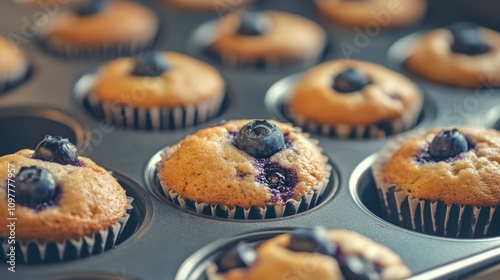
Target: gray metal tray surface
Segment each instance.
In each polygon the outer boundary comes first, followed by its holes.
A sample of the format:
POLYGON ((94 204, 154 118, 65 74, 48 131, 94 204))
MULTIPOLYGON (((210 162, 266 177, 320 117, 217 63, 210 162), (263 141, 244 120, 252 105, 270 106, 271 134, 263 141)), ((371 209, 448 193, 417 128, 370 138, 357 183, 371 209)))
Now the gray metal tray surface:
MULTIPOLYGON (((153 48, 184 53, 212 64, 219 69, 225 78, 229 89, 225 108, 220 116, 208 122, 184 129, 159 131, 133 130, 116 127, 105 120, 96 118, 86 110, 78 85, 81 79, 107 60, 99 59, 65 59, 49 54, 38 46, 35 35, 64 1, 39 1, 54 4, 25 6, 9 1, 0 1, 0 35, 15 34, 25 39, 20 44, 33 63, 33 73, 28 82, 0 96, 0 154, 12 153, 22 148, 33 148, 45 134, 60 134, 77 142, 81 152, 114 173, 129 195, 135 197, 133 220, 118 246, 99 255, 77 260, 50 264, 18 265, 15 273, 8 271, 6 264, 0 264, 0 279, 175 279, 196 279, 201 267, 213 256, 215 250, 247 236, 258 239, 293 228, 319 225, 332 229, 347 229, 357 231, 387 246, 400 255, 415 275, 413 279, 451 278, 460 277, 500 262, 500 237, 477 239, 464 239, 437 237, 418 233, 390 224, 381 218, 369 168, 376 153, 395 135, 384 139, 344 140, 313 134, 334 166, 335 186, 331 186, 332 191, 318 206, 308 211, 284 218, 261 220, 228 220, 203 216, 179 209, 165 199, 154 177, 154 163, 159 151, 204 127, 221 120, 245 118, 273 118, 287 122, 282 112, 284 98, 306 67, 279 69, 228 68, 200 50, 199 28, 220 17, 217 12, 193 12, 173 8, 153 0, 140 2, 153 8, 160 18, 161 29, 153 48)), ((474 20, 500 31, 498 22, 490 22, 491 18, 471 13, 461 6, 467 1, 429 1, 429 12, 421 23, 406 28, 387 30, 339 27, 320 16, 310 0, 271 0, 258 2, 256 10, 276 9, 299 14, 316 21, 327 30, 331 42, 322 61, 338 58, 362 59, 379 63, 406 75, 420 86, 425 94, 425 108, 416 128, 402 134, 410 135, 414 132, 440 126, 474 125, 500 128, 500 90, 490 88, 471 90, 438 85, 421 79, 407 71, 401 64, 405 46, 417 33, 463 19, 474 20), (349 55, 342 48, 348 45, 356 50, 349 55)), ((228 10, 234 1, 222 1, 228 10)))

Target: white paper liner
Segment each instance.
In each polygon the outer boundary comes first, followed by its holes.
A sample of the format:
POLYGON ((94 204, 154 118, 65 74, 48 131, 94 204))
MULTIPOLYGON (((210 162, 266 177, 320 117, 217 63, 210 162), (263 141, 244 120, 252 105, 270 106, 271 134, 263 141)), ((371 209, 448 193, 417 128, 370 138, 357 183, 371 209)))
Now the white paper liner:
POLYGON ((410 193, 403 190, 399 190, 393 185, 385 181, 382 171, 383 166, 401 146, 411 138, 418 134, 414 133, 405 137, 401 136, 389 142, 384 149, 380 152, 371 169, 383 208, 387 213, 387 217, 390 222, 416 231, 436 235, 450 237, 462 237, 466 238, 479 237, 484 237, 490 234, 488 231, 497 207, 481 207, 453 204, 447 204, 441 201, 434 201, 416 198, 410 193))
MULTIPOLYGON (((211 204, 203 202, 192 201, 182 196, 173 190, 163 181, 158 178, 160 184, 167 198, 181 208, 197 212, 199 214, 230 219, 256 219, 279 218, 296 214, 312 208, 316 205, 318 199, 322 196, 331 176, 332 166, 328 164, 328 158, 323 156, 325 167, 325 173, 318 185, 314 187, 312 192, 304 195, 300 201, 292 199, 287 200, 284 205, 267 205, 263 207, 253 206, 249 208, 244 208, 237 206, 231 209, 230 207, 218 204, 211 204), (220 215, 221 212, 225 214, 220 215)), ((175 145, 168 148, 161 154, 161 160, 155 164, 158 172, 162 169, 164 161, 170 158, 179 146, 175 145)), ((315 139, 309 138, 315 145, 319 142, 315 139)), ((310 135, 303 133, 307 138, 310 135)))
POLYGON ((285 103, 285 116, 291 120, 296 125, 301 127, 306 131, 326 136, 333 136, 342 139, 346 139, 381 138, 406 131, 414 127, 422 110, 423 102, 418 103, 420 104, 412 104, 412 107, 408 108, 400 118, 366 125, 356 125, 340 124, 334 125, 321 123, 307 119, 295 112, 285 103))
POLYGON ((39 38, 38 42, 41 47, 47 51, 55 55, 66 58, 105 58, 109 59, 124 56, 130 56, 151 49, 155 40, 154 38, 148 42, 142 43, 134 43, 130 42, 129 44, 104 45, 98 46, 84 47, 75 45, 71 45, 64 42, 52 42, 50 43, 46 42, 44 38, 39 38))
POLYGON ((33 70, 32 70, 31 66, 28 65, 24 71, 19 74, 13 75, 6 75, 0 76, 0 94, 2 94, 22 84, 28 80, 33 70))
POLYGON ((216 117, 219 113, 224 102, 225 94, 222 94, 208 101, 199 104, 182 107, 166 108, 168 107, 157 107, 146 109, 125 106, 110 102, 102 102, 95 96, 89 93, 87 99, 94 113, 98 115, 103 114, 99 117, 104 117, 112 121, 116 125, 132 129, 147 129, 156 130, 177 129, 194 126, 194 125, 205 122, 210 119, 216 117))
POLYGON ((255 60, 224 53, 224 54, 218 52, 212 49, 207 51, 211 56, 216 56, 223 65, 228 67, 235 68, 244 68, 246 67, 270 69, 286 69, 298 67, 305 67, 313 65, 319 61, 321 57, 321 51, 318 55, 310 56, 312 55, 307 55, 303 57, 288 58, 272 57, 267 57, 260 60, 256 61, 255 60))
MULTIPOLYGON (((118 240, 130 217, 129 213, 133 208, 132 204, 133 198, 127 196, 128 205, 126 214, 117 222, 107 228, 78 239, 70 239, 58 242, 18 241, 16 241, 16 260, 22 258, 23 262, 27 264, 32 263, 32 260, 43 263, 47 261, 54 262, 49 254, 54 253, 49 251, 48 247, 57 249, 58 261, 64 261, 68 259, 77 259, 102 253, 109 248, 113 248, 118 240), (65 257, 65 251, 71 247, 75 252, 65 257), (111 235, 112 237, 109 241, 108 238, 111 235), (19 254, 19 250, 23 253, 19 254)), ((0 248, 2 255, 7 257, 10 245, 7 238, 1 238, 0 248)))

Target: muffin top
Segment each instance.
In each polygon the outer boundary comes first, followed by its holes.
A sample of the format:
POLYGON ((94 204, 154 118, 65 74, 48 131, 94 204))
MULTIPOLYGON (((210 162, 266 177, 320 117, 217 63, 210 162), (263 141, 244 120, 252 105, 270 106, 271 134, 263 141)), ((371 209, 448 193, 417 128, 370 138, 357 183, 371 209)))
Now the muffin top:
POLYGON ((389 0, 359 1, 331 0, 315 0, 315 4, 324 15, 339 23, 350 26, 366 26, 375 24, 379 27, 396 27, 408 25, 417 21, 422 17, 426 10, 426 2, 421 0, 400 1, 400 2, 389 0))
POLYGON ((224 94, 225 88, 225 83, 219 72, 213 67, 205 63, 185 55, 173 52, 150 52, 139 55, 135 58, 128 57, 115 59, 103 65, 99 70, 90 92, 100 101, 115 103, 142 108, 185 106, 211 100, 224 94))
POLYGON ((408 57, 405 63, 412 71, 429 80, 443 84, 471 88, 482 86, 497 85, 500 83, 500 34, 493 30, 475 25, 474 23, 460 22, 445 28, 436 29, 425 34, 413 43, 408 57))
POLYGON ((324 48, 326 43, 326 35, 323 29, 318 25, 310 20, 294 14, 276 11, 254 12, 243 12, 239 11, 230 13, 223 17, 217 25, 214 39, 210 48, 218 52, 223 60, 238 60, 250 62, 261 61, 269 62, 278 61, 309 59, 315 59, 320 55, 324 48))
POLYGON ((340 59, 326 62, 312 68, 306 72, 295 87, 288 102, 290 112, 310 120, 325 124, 336 125, 340 124, 357 125, 371 124, 382 121, 400 118, 410 110, 420 110, 422 103, 422 95, 417 86, 406 77, 382 66, 373 63, 362 61, 340 59))
POLYGON ((498 206, 500 202, 500 132, 484 128, 466 127, 434 129, 410 140, 403 144, 392 156, 382 169, 383 175, 388 184, 393 184, 399 190, 407 191, 416 198, 431 200, 439 200, 449 204, 470 205, 479 207, 498 206))
POLYGON ((283 205, 289 199, 300 200, 303 195, 312 193, 325 176, 325 160, 319 148, 297 128, 276 121, 256 120, 234 120, 212 127, 200 130, 196 133, 187 137, 178 144, 170 147, 166 150, 163 161, 159 163, 159 171, 158 176, 160 181, 179 194, 184 197, 197 202, 205 202, 213 205, 218 204, 230 207, 239 206, 245 208, 253 206, 263 207, 267 205, 283 205))
POLYGON ((25 74, 29 67, 29 64, 27 59, 23 52, 16 46, 6 38, 0 35, 0 83, 2 83, 1 79, 2 80, 6 81, 20 78, 25 74))
POLYGON ((57 45, 70 46, 86 47, 93 48, 103 46, 116 46, 122 44, 129 46, 132 44, 144 44, 154 38, 158 27, 158 20, 154 13, 149 9, 141 5, 125 0, 103 0, 99 1, 90 1, 82 3, 75 9, 65 10, 52 19, 47 26, 40 31, 40 35, 48 45, 59 46, 57 45))
MULTIPOLYGON (((4 182, 4 187, 0 188, 0 218, 6 220, 10 217, 16 217, 16 239, 22 241, 35 240, 39 242, 56 242, 71 239, 78 239, 82 237, 107 228, 117 222, 125 215, 128 205, 125 191, 111 174, 88 158, 80 157, 69 164, 61 163, 57 158, 53 161, 48 161, 46 157, 46 151, 37 147, 36 151, 25 149, 12 154, 0 157, 0 181, 4 182), (11 203, 15 203, 14 216, 9 208, 11 203)), ((9 227, 0 227, 0 235, 9 236, 9 227)))
POLYGON ((218 262, 207 270, 210 280, 228 280, 239 279, 243 280, 274 279, 281 279, 287 275, 291 278, 301 276, 301 279, 330 280, 379 279, 402 279, 411 275, 410 271, 396 254, 386 247, 374 242, 368 238, 352 231, 340 230, 331 230, 327 231, 321 228, 305 229, 298 229, 290 233, 282 234, 263 242, 254 249, 248 244, 239 244, 236 250, 226 252, 218 262), (228 262, 227 257, 231 257, 232 261, 228 262), (361 265, 365 269, 359 269, 361 265))

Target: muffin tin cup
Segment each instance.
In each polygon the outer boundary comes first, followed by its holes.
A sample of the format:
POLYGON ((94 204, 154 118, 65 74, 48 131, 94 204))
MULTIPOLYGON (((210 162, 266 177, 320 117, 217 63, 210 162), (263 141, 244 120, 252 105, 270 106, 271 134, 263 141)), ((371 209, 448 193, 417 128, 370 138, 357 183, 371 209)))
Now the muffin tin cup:
MULTIPOLYGON (((321 181, 314 187, 312 192, 303 195, 300 201, 292 199, 287 200, 284 205, 267 205, 263 207, 256 206, 252 206, 248 208, 244 208, 239 206, 231 207, 219 204, 210 204, 205 202, 195 201, 186 198, 179 194, 169 187, 167 183, 163 181, 158 177, 161 186, 167 199, 183 209, 195 212, 202 215, 230 219, 244 220, 267 219, 280 218, 297 214, 308 210, 316 206, 318 200, 323 194, 329 182, 332 172, 332 167, 328 162, 328 158, 323 156, 325 167, 325 173, 321 181)), ((176 149, 176 145, 164 150, 161 154, 161 160, 155 164, 158 172, 163 169, 163 161, 169 159, 176 149)))
POLYGON ((395 186, 385 181, 382 171, 383 166, 408 138, 400 137, 389 142, 384 150, 380 152, 372 167, 372 171, 375 181, 382 207, 387 213, 387 217, 390 222, 399 226, 419 232, 433 235, 456 238, 480 238, 493 236, 499 234, 496 224, 500 223, 500 213, 496 211, 497 207, 478 207, 466 205, 452 204, 447 204, 442 201, 435 201, 417 198, 403 190, 400 190, 395 186))
MULTIPOLYGON (((78 259, 102 253, 106 250, 114 247, 130 217, 130 213, 134 207, 132 205, 133 197, 127 197, 128 203, 127 213, 117 222, 107 228, 82 237, 78 239, 70 239, 58 242, 23 241, 15 243, 15 258, 20 259, 27 264, 41 263, 59 261, 64 261, 78 259)), ((11 245, 8 238, 0 238, 0 247, 1 255, 8 262, 10 257, 9 254, 11 245)))

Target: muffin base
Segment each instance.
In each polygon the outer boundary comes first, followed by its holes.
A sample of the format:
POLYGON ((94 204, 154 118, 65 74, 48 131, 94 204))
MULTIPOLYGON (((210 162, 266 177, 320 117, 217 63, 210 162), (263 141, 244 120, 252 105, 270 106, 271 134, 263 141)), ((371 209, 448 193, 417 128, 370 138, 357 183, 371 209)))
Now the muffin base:
POLYGON ((5 80, 1 80, 0 78, 0 94, 6 93, 7 92, 21 85, 27 81, 30 77, 32 74, 33 70, 30 66, 24 74, 17 78, 18 79, 5 80))
POLYGON ((147 42, 124 45, 95 46, 91 47, 81 47, 62 44, 60 45, 49 44, 42 37, 37 40, 39 46, 45 51, 58 57, 67 58, 75 58, 84 59, 93 58, 110 59, 125 56, 129 56, 150 50, 153 46, 156 40, 156 37, 147 42))
POLYGON ((381 151, 372 167, 372 171, 375 181, 382 207, 386 212, 388 220, 392 223, 405 228, 419 232, 433 235, 456 238, 480 238, 498 235, 500 231, 496 224, 500 224, 500 211, 497 211, 497 207, 478 207, 467 205, 447 204, 442 201, 435 201, 417 198, 405 191, 396 189, 397 187, 385 181, 382 173, 382 169, 384 165, 398 149, 408 139, 404 137, 400 137, 388 143, 385 149, 381 151))
MULTIPOLYGON (((160 184, 167 199, 181 208, 203 215, 228 219, 250 220, 259 219, 268 219, 279 218, 294 215, 310 209, 316 206, 318 199, 322 196, 331 176, 332 166, 327 163, 328 158, 324 155, 325 173, 322 179, 312 192, 303 196, 300 201, 292 199, 287 200, 284 205, 279 206, 271 204, 263 207, 253 206, 246 208, 236 206, 232 208, 224 205, 216 204, 211 204, 204 202, 191 200, 182 196, 173 190, 164 182, 160 180, 160 184)), ((156 165, 158 171, 163 168, 162 162, 170 157, 173 152, 166 149, 161 155, 162 159, 156 165)))
MULTIPOLYGON (((94 255, 100 254, 109 249, 113 248, 118 240, 130 217, 130 212, 133 208, 132 204, 133 197, 127 197, 128 203, 127 213, 117 222, 107 228, 78 239, 70 239, 58 242, 19 241, 15 243, 15 257, 17 262, 21 262, 26 264, 49 263, 65 261, 79 259, 94 255)), ((9 250, 12 244, 8 244, 8 238, 0 237, 0 260, 5 261, 9 260, 9 250)))
POLYGON ((216 98, 196 105, 192 105, 183 107, 167 108, 156 107, 152 108, 144 108, 130 107, 118 104, 107 102, 102 102, 89 93, 87 100, 94 114, 101 117, 111 120, 113 124, 123 127, 133 129, 161 130, 178 129, 193 126, 207 121, 215 117, 219 114, 224 103, 225 93, 216 98))

